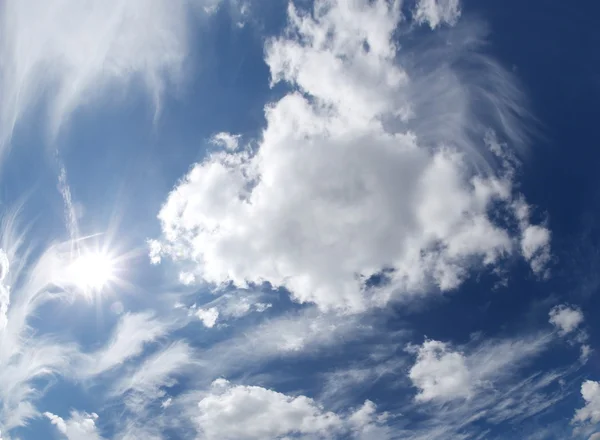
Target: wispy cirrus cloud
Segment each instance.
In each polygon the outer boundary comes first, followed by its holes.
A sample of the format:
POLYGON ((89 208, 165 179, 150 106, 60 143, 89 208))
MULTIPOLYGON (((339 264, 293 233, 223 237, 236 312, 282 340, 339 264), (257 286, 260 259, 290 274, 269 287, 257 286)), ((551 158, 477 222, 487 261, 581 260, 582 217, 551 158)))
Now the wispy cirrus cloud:
POLYGON ((145 346, 165 336, 170 329, 169 325, 155 317, 154 312, 142 312, 133 314, 127 313, 123 315, 113 331, 113 335, 104 347, 95 352, 82 355, 81 365, 77 369, 79 374, 83 377, 92 377, 109 371, 124 364, 125 362, 142 354, 145 346))
POLYGON ((24 235, 19 232, 18 211, 5 213, 0 232, 0 242, 2 246, 2 299, 3 325, 0 329, 0 368, 3 372, 0 378, 0 431, 5 433, 14 428, 24 426, 33 418, 40 414, 34 403, 43 395, 44 387, 53 377, 70 371, 70 363, 77 351, 76 346, 57 337, 46 334, 40 334, 30 325, 30 321, 45 303, 64 298, 64 293, 54 287, 53 282, 57 273, 64 262, 64 255, 59 245, 46 248, 35 260, 24 243, 24 235))
POLYGON ((186 0, 175 4, 163 0, 139 1, 124 1, 120 0, 75 2, 62 0, 36 1, 9 1, 2 2, 0 13, 2 37, 0 71, 0 88, 3 98, 0 108, 0 143, 5 147, 19 121, 36 105, 45 104, 50 136, 56 135, 74 110, 104 98, 103 90, 123 90, 139 85, 150 95, 157 109, 168 85, 177 86, 182 78, 185 58, 188 52, 188 38, 190 15, 195 7, 194 2, 186 0))

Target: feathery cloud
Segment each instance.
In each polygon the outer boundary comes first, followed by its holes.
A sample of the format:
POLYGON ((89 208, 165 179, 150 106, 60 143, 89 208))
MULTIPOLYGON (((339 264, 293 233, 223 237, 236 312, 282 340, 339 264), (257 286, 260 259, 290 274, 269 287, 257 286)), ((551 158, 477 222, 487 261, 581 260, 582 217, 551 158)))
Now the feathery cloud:
POLYGON ((158 112, 161 98, 168 86, 176 86, 182 81, 185 58, 188 52, 188 44, 190 17, 194 12, 195 2, 186 0, 174 3, 163 0, 100 0, 76 1, 50 0, 41 2, 33 0, 9 0, 2 3, 0 14, 2 42, 0 47, 0 89, 3 99, 0 105, 0 145, 5 147, 19 121, 36 105, 43 103, 47 110, 49 130, 52 136, 56 135, 76 109, 104 99, 103 90, 125 90, 137 85, 149 94, 158 112))

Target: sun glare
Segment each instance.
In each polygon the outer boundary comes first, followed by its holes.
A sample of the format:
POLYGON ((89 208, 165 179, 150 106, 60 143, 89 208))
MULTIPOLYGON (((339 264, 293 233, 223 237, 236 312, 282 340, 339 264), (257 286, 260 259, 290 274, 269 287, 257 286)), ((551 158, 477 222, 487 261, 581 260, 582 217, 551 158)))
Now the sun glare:
POLYGON ((99 292, 109 283, 115 279, 115 266, 113 258, 105 252, 87 252, 77 257, 71 264, 69 268, 69 278, 72 283, 79 288, 85 291, 90 291, 99 292))

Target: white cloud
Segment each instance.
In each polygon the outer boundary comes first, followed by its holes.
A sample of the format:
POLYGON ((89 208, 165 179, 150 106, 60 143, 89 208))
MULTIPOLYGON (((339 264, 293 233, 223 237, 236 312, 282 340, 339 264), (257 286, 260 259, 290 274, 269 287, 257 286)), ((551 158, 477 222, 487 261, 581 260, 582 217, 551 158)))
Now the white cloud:
POLYGON ((103 438, 99 434, 95 423, 98 417, 98 415, 94 413, 90 414, 72 411, 69 419, 65 420, 58 416, 49 412, 45 412, 44 414, 63 436, 67 440, 102 440, 103 438))
POLYGON ((196 280, 196 278, 194 274, 190 272, 180 272, 179 276, 179 280, 181 284, 185 285, 189 285, 193 284, 196 280))
POLYGON ((201 366, 206 377, 238 374, 272 359, 284 357, 301 357, 316 356, 328 349, 337 347, 349 340, 358 341, 373 334, 373 327, 359 320, 356 316, 340 316, 336 314, 321 314, 314 307, 294 313, 289 313, 266 320, 257 325, 244 329, 231 338, 215 344, 203 352, 201 358, 211 360, 201 366))
POLYGON ((263 297, 262 293, 244 290, 238 290, 231 292, 226 292, 219 295, 211 301, 203 304, 200 308, 195 304, 188 308, 189 316, 193 315, 200 319, 206 327, 211 328, 215 325, 217 321, 222 322, 233 319, 241 318, 251 313, 262 313, 272 307, 272 304, 260 301, 263 297))
POLYGON ((289 7, 289 33, 266 43, 266 59, 274 82, 286 81, 302 93, 291 92, 266 108, 267 125, 256 149, 214 152, 190 171, 168 197, 159 214, 164 234, 160 242, 151 241, 153 262, 167 254, 204 281, 218 285, 232 282, 239 287, 266 282, 289 290, 297 302, 313 302, 325 310, 360 311, 409 294, 456 289, 474 268, 499 265, 503 258, 523 252, 536 272, 541 272, 543 264, 532 256, 539 254, 544 228, 529 229, 529 216, 517 212, 511 170, 480 174, 473 170, 491 168, 481 160, 503 150, 483 126, 489 122, 499 135, 518 144, 523 138, 516 114, 526 117, 510 75, 466 43, 481 40, 478 27, 462 29, 470 38, 408 55, 397 52, 393 37, 400 19, 399 3, 383 1, 342 2, 317 0, 313 17, 289 7), (463 57, 482 67, 478 75, 465 75, 449 67, 463 57), (496 224, 489 213, 494 210, 519 222, 519 233, 496 224), (384 287, 368 287, 368 280, 386 270, 384 287), (481 114, 496 116, 482 121, 481 114), (412 68, 420 72, 411 77, 412 68))
POLYGON ((172 398, 167 398, 161 402, 161 408, 165 409, 172 405, 172 398))
POLYGON ((566 335, 576 330, 578 326, 583 323, 584 319, 582 311, 578 308, 565 305, 560 305, 554 307, 549 313, 549 322, 556 327, 561 335, 566 335))
POLYGON ((468 399, 484 390, 490 383, 499 382, 519 368, 524 361, 529 361, 535 356, 546 348, 551 338, 545 335, 537 335, 520 339, 492 340, 485 342, 476 342, 461 348, 455 348, 444 342, 433 340, 427 340, 420 346, 409 345, 406 350, 416 354, 415 362, 408 374, 413 384, 419 391, 415 399, 420 402, 435 401, 443 402, 458 399, 468 399))
POLYGON ((121 365, 125 362, 140 355, 146 345, 155 341, 164 336, 169 329, 168 325, 157 319, 151 311, 133 314, 128 313, 122 316, 113 333, 112 337, 105 347, 93 353, 82 356, 82 363, 78 369, 78 374, 85 376, 94 376, 108 371, 121 365))
POLYGON ((9 261, 7 256, 5 252, 0 248, 0 329, 6 328, 7 322, 7 316, 8 308, 10 304, 10 287, 5 285, 4 281, 9 271, 9 261))
POLYGON ((545 270, 551 258, 550 246, 551 236, 550 232, 547 228, 536 225, 525 225, 523 229, 523 233, 521 241, 521 245, 522 253, 525 259, 530 262, 532 269, 535 273, 542 274, 545 270))
POLYGON ((221 132, 214 135, 211 139, 211 141, 213 144, 221 146, 230 151, 234 151, 238 149, 240 135, 235 135, 225 132, 221 132))
POLYGON ((590 346, 586 344, 582 344, 580 350, 581 350, 580 359, 582 363, 586 363, 588 361, 589 357, 591 354, 592 350, 590 346))
POLYGON ((234 385, 223 379, 217 379, 211 386, 210 392, 202 398, 198 404, 197 413, 194 418, 200 432, 205 439, 246 440, 273 438, 285 438, 290 435, 296 438, 331 438, 344 433, 359 437, 380 427, 383 418, 377 415, 375 405, 369 401, 349 415, 337 414, 326 410, 312 399, 305 396, 290 396, 257 386, 248 386, 234 385))
POLYGON ((219 314, 218 310, 214 307, 206 309, 198 309, 195 313, 196 315, 202 322, 207 328, 212 328, 216 324, 218 317, 219 319, 219 314))
POLYGON ((428 340, 418 349, 416 362, 409 372, 409 376, 414 385, 420 390, 415 399, 420 401, 441 400, 450 400, 458 398, 469 398, 472 392, 471 375, 467 367, 465 357, 462 353, 451 351, 446 344, 438 341, 428 340))
POLYGON ((34 260, 23 244, 25 235, 18 233, 17 211, 9 212, 2 219, 0 230, 0 247, 2 251, 0 264, 1 272, 1 294, 0 304, 2 327, 0 327, 0 398, 0 429, 5 435, 14 428, 26 425, 32 419, 40 414, 34 403, 44 394, 47 384, 56 376, 70 372, 72 367, 71 362, 76 353, 76 347, 46 334, 38 334, 30 325, 29 319, 38 313, 41 306, 54 299, 63 299, 64 295, 56 292, 50 293, 49 288, 52 284, 54 274, 61 265, 61 249, 59 245, 47 248, 34 260))
POLYGON ((164 397, 166 393, 164 387, 174 386, 177 382, 174 376, 180 373, 191 365, 193 361, 193 349, 183 341, 178 341, 145 359, 129 374, 123 376, 113 387, 112 395, 124 401, 131 410, 137 413, 143 412, 150 403, 164 397))
POLYGON ((581 394, 586 403, 584 407, 577 410, 573 418, 573 422, 590 422, 594 424, 600 422, 600 383, 595 381, 587 380, 581 386, 581 394))
POLYGON ((590 436, 588 440, 600 440, 600 431, 599 433, 595 433, 590 436))
POLYGON ((539 354, 548 348, 553 339, 551 334, 539 334, 521 338, 483 340, 478 336, 466 345, 453 347, 449 344, 436 341, 427 341, 421 346, 409 346, 408 351, 418 355, 414 365, 407 374, 419 391, 415 400, 402 413, 417 411, 425 417, 425 423, 415 422, 412 429, 397 432, 398 436, 410 440, 443 440, 449 438, 476 439, 486 438, 486 428, 505 423, 521 424, 526 420, 548 409, 570 394, 570 389, 557 385, 566 379, 571 369, 542 371, 533 373, 525 372, 539 354))
POLYGON ((414 13, 415 19, 418 23, 428 23, 433 30, 441 24, 455 25, 461 15, 460 2, 459 0, 418 0, 414 13))
MULTIPOLYGON (((158 111, 161 97, 168 85, 177 85, 182 78, 183 66, 188 50, 188 27, 195 3, 185 0, 174 3, 167 0, 94 0, 87 1, 49 0, 41 2, 34 0, 10 0, 2 3, 0 12, 2 44, 0 48, 0 88, 3 98, 0 107, 0 142, 4 143, 10 137, 15 126, 28 110, 41 101, 47 102, 51 134, 56 134, 74 110, 104 96, 101 91, 108 89, 121 91, 137 84, 149 93, 158 111)), ((200 4, 213 4, 212 0, 200 4)))

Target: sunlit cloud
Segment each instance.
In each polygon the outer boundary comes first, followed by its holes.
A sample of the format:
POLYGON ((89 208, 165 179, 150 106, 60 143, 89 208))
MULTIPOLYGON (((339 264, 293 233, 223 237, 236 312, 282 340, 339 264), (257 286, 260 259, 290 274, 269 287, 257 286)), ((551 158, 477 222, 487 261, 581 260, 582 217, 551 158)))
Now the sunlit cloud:
POLYGON ((135 86, 147 92, 158 112, 161 99, 168 85, 175 86, 182 80, 184 60, 188 52, 188 34, 189 14, 193 12, 194 2, 184 1, 175 4, 163 0, 139 1, 124 1, 120 0, 75 2, 62 0, 38 1, 11 1, 2 2, 0 14, 2 35, 0 81, 3 99, 0 109, 0 140, 4 146, 24 116, 32 111, 32 107, 43 103, 47 110, 48 130, 54 137, 77 108, 106 99, 101 90, 127 90, 135 86))
MULTIPOLYGON (((474 273, 499 269, 509 260, 520 255, 537 275, 545 275, 550 258, 550 233, 543 225, 531 224, 531 210, 514 182, 517 153, 525 147, 527 111, 525 103, 513 76, 479 51, 486 36, 478 22, 459 23, 440 40, 433 38, 424 46, 399 48, 394 36, 412 30, 404 23, 399 2, 378 1, 350 3, 320 0, 308 11, 290 4, 285 35, 272 38, 265 43, 265 60, 270 69, 272 85, 285 82, 293 90, 265 108, 266 125, 256 145, 237 146, 237 136, 221 133, 215 136, 225 146, 194 165, 168 196, 158 216, 163 228, 162 238, 150 242, 152 262, 157 263, 166 255, 181 265, 187 284, 207 282, 217 287, 231 283, 241 288, 265 282, 287 289, 296 302, 317 304, 322 310, 360 312, 428 292, 456 290, 474 273), (474 75, 462 70, 461 61, 468 62, 478 73, 474 75), (495 218, 507 218, 509 225, 500 225, 495 218)), ((441 2, 418 3, 431 16, 433 9, 445 11, 441 2)))

